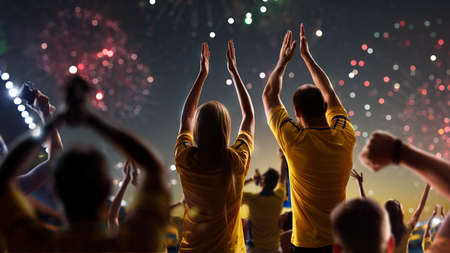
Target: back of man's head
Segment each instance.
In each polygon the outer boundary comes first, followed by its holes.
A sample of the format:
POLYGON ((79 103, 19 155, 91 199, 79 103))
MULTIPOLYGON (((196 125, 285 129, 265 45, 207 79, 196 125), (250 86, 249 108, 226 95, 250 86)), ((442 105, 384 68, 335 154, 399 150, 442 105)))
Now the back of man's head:
POLYGON ((272 191, 276 186, 278 182, 279 178, 279 174, 275 169, 271 168, 269 168, 269 170, 265 173, 264 174, 264 190, 268 191, 272 191))
POLYGON ((331 212, 332 231, 335 243, 334 248, 335 252, 356 253, 380 253, 391 252, 395 248, 395 244, 391 235, 388 215, 384 209, 375 201, 370 199, 362 199, 358 198, 342 202, 331 212))
POLYGON ((305 120, 309 120, 324 117, 326 112, 326 104, 323 96, 319 88, 314 85, 308 84, 304 84, 298 88, 295 92, 293 97, 293 101, 296 113, 301 115, 305 120))
POLYGON ((103 215, 102 209, 105 205, 111 189, 111 185, 104 156, 97 149, 86 147, 76 147, 64 152, 54 165, 55 183, 56 191, 60 198, 65 208, 66 215, 70 223, 75 223, 85 221, 96 222, 100 222, 103 215))

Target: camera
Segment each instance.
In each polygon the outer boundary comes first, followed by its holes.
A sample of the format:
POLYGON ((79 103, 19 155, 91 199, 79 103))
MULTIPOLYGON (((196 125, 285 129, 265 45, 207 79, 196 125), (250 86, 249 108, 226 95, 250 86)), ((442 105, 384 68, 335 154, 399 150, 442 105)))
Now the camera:
POLYGON ((35 88, 33 83, 29 81, 27 81, 23 83, 22 86, 19 91, 19 96, 21 99, 26 101, 26 102, 29 106, 33 106, 35 101, 37 97, 37 89, 35 88))

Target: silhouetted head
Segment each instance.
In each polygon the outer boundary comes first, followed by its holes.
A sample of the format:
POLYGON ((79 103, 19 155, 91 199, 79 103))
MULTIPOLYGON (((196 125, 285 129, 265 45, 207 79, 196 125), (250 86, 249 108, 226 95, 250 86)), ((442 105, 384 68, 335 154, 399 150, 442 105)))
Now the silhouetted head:
POLYGON ((330 215, 332 226, 332 231, 334 239, 334 252, 358 253, 357 252, 377 253, 392 252, 395 247, 394 241, 391 235, 389 220, 386 212, 375 200, 357 198, 348 201, 344 201, 335 208, 330 215))
POLYGON ((106 203, 111 191, 111 181, 107 169, 105 158, 98 150, 90 147, 76 147, 64 152, 54 165, 55 184, 55 188, 64 206, 67 218, 70 223, 75 223, 84 221, 95 222, 102 222, 106 214, 106 203))
POLYGON ((309 84, 306 84, 299 87, 295 92, 293 97, 293 101, 295 109, 296 115, 299 120, 302 119, 307 122, 315 119, 319 119, 325 116, 327 106, 321 92, 317 86, 309 84))
POLYGON ((209 151, 207 150, 216 151, 224 151, 228 145, 230 137, 231 122, 228 110, 224 105, 216 101, 209 101, 209 102, 202 104, 197 110, 195 118, 194 137, 196 143, 200 150, 209 151))
POLYGON ((397 245, 398 244, 399 244, 402 238, 406 232, 406 226, 404 223, 404 217, 403 208, 400 202, 396 200, 388 200, 385 204, 385 208, 389 216, 389 218, 391 226, 392 233, 395 239, 397 245))
POLYGON ((263 187, 263 191, 273 191, 277 184, 279 179, 279 174, 275 169, 271 168, 269 168, 269 170, 262 175, 261 186, 263 187))

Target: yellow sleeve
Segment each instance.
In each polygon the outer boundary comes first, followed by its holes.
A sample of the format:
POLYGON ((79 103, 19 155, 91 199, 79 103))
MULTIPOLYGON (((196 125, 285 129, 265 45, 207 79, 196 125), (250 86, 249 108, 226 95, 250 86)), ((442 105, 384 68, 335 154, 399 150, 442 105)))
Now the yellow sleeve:
POLYGON ((278 183, 274 190, 274 195, 284 201, 286 197, 286 185, 283 183, 278 183))
POLYGON ((431 238, 429 237, 425 237, 424 239, 423 237, 422 244, 422 249, 424 253, 430 246, 431 246, 432 242, 431 238))
MULTIPOLYGON (((194 141, 193 140, 193 136, 191 132, 189 131, 183 131, 178 134, 175 149, 175 156, 174 154, 175 166, 179 163, 183 163, 185 161, 185 157, 183 157, 183 152, 185 150, 193 146, 194 141)), ((185 152, 184 152, 185 155, 187 153, 185 152)), ((177 168, 178 170, 178 165, 177 168)))
POLYGON ((349 119, 348 120, 348 115, 345 109, 341 106, 334 106, 327 109, 326 116, 328 123, 330 127, 338 130, 343 130, 354 135, 354 131, 353 126, 349 119))
POLYGON ((163 251, 166 246, 165 237, 166 227, 169 221, 169 214, 168 210, 169 206, 169 197, 168 193, 155 191, 149 192, 140 191, 130 206, 130 210, 125 221, 119 228, 119 240, 122 247, 135 251, 149 251, 154 252, 159 251, 163 251))
POLYGON ((295 139, 294 137, 300 132, 303 131, 303 128, 297 124, 294 120, 290 118, 284 106, 280 106, 273 108, 268 118, 268 124, 270 128, 282 150, 286 150, 286 147, 290 145, 295 139))
POLYGON ((235 151, 239 158, 239 165, 234 166, 233 170, 234 169, 238 169, 243 168, 245 169, 245 174, 248 169, 250 161, 250 156, 253 151, 254 147, 253 137, 249 132, 245 131, 241 131, 237 137, 235 142, 231 147, 231 149, 235 151))

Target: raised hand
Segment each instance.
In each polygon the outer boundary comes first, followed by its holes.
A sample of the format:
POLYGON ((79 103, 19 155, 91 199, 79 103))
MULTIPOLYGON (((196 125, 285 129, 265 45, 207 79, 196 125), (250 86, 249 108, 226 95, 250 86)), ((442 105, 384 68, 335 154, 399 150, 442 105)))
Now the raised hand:
POLYGON ((445 217, 444 210, 444 206, 441 206, 440 213, 440 214, 443 220, 445 217))
POLYGON ((128 158, 124 166, 123 170, 125 177, 124 176, 124 181, 129 182, 131 179, 131 170, 130 166, 131 160, 129 159, 128 158))
POLYGON ((138 178, 139 174, 138 169, 134 161, 131 162, 133 167, 132 180, 132 184, 136 187, 138 184, 138 178))
POLYGON ((308 44, 304 31, 304 27, 302 22, 300 29, 300 55, 302 58, 309 57, 310 55, 308 44))
POLYGON ((200 62, 200 73, 207 75, 208 75, 209 71, 209 65, 210 53, 208 45, 205 41, 204 43, 202 43, 201 57, 200 62))
POLYGON ((368 142, 360 155, 361 162, 375 171, 377 171, 386 166, 393 163, 394 145, 396 138, 390 134, 386 132, 382 131, 375 131, 371 136, 368 142))
POLYGON ((438 208, 440 206, 436 205, 435 206, 433 210, 432 215, 433 217, 437 214, 438 208))
POLYGON ((230 74, 232 75, 237 73, 236 55, 235 54, 234 42, 231 40, 228 41, 228 46, 226 54, 227 60, 227 67, 230 74))
POLYGON ((259 185, 260 181, 261 181, 262 177, 259 171, 259 169, 255 169, 255 176, 254 174, 253 178, 255 181, 256 185, 259 185))
POLYGON ((280 48, 280 53, 278 63, 277 65, 282 66, 286 66, 288 62, 292 59, 293 55, 296 45, 296 41, 292 41, 292 31, 288 30, 289 31, 285 34, 281 49, 280 48))
POLYGON ((351 177, 355 178, 357 181, 362 183, 363 181, 363 174, 361 171, 360 175, 355 169, 352 169, 351 173, 351 177))

